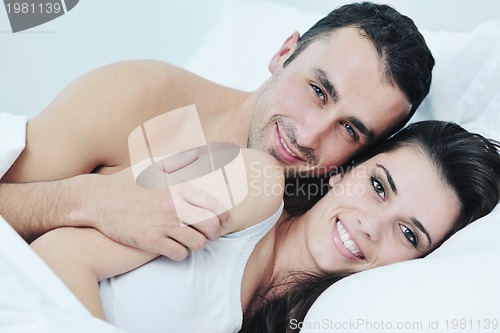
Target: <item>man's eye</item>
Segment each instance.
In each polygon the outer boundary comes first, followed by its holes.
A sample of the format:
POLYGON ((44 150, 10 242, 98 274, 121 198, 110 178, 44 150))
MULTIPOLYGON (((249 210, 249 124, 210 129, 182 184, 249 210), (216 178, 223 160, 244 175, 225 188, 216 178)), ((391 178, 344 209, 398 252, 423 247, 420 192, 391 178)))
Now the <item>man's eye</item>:
POLYGON ((325 99, 325 95, 321 88, 313 84, 311 84, 311 88, 312 88, 316 96, 322 100, 324 103, 325 99))
POLYGON ((416 234, 409 228, 403 225, 399 225, 400 229, 402 230, 403 234, 413 246, 417 247, 418 243, 418 239, 416 234))
POLYGON ((371 179, 372 186, 376 194, 380 196, 384 201, 385 199, 385 189, 383 185, 377 178, 372 176, 371 179))
POLYGON ((347 134, 352 137, 355 141, 358 141, 358 136, 356 132, 352 126, 350 124, 346 123, 341 123, 341 124, 344 128, 347 134))

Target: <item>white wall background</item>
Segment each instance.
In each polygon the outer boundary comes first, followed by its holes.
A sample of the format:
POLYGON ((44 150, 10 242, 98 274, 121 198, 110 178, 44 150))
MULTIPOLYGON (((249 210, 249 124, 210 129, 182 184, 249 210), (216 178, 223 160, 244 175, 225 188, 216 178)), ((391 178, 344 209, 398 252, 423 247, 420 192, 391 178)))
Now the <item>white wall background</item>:
MULTIPOLYGON (((192 0, 80 0, 79 4, 65 15, 45 24, 16 34, 12 34, 5 9, 0 7, 0 111, 21 114, 35 114, 41 111, 71 80, 88 71, 114 61, 143 58, 164 60, 180 66, 186 66, 203 39, 214 25, 222 10, 230 3, 257 1, 253 0, 212 0, 208 1, 192 0)), ((480 22, 500 17, 500 0, 390 0, 381 2, 390 4, 413 19, 420 28, 455 31, 468 31, 480 22)), ((305 12, 326 12, 347 2, 335 0, 259 0, 295 6, 305 12)))
MULTIPOLYGON (((500 17, 500 1, 496 0, 389 0, 370 0, 372 2, 391 5, 399 11, 404 14, 411 17, 420 28, 453 31, 467 31, 476 26, 478 23, 500 17)), ((327 12, 333 8, 351 2, 365 0, 355 0, 351 1, 333 0, 260 0, 267 2, 272 2, 284 4, 290 4, 306 12, 319 10, 327 12)), ((239 0, 243 2, 250 2, 256 0, 239 0)))

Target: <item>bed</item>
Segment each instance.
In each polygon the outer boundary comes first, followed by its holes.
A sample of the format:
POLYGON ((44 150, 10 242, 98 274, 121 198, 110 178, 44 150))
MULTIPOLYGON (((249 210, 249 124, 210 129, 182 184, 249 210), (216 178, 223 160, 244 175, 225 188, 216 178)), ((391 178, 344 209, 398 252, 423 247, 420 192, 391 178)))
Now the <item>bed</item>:
MULTIPOLYGON (((295 30, 303 32, 329 10, 345 2, 220 0, 208 5, 193 1, 191 12, 173 1, 158 2, 144 1, 139 11, 133 1, 96 1, 86 0, 62 17, 25 33, 11 34, 7 22, 2 18, 0 41, 10 51, 0 54, 3 74, 0 78, 0 88, 4 93, 0 105, 0 173, 5 172, 23 148, 26 119, 40 110, 73 78, 91 69, 113 61, 135 58, 151 58, 169 61, 220 83, 246 90, 254 89, 267 78, 267 62, 289 34, 295 30), (114 48, 106 47, 112 38, 114 48), (182 17, 186 20, 180 23, 177 17, 182 17)), ((349 277, 331 287, 316 301, 303 322, 290 323, 306 332, 337 332, 346 331, 383 332, 500 332, 500 269, 496 258, 500 253, 500 206, 492 213, 455 235, 436 251, 426 258, 378 268, 349 277)), ((500 3, 493 1, 419 1, 417 5, 395 0, 387 2, 414 19, 421 29, 436 60, 431 91, 412 120, 435 119, 453 121, 472 131, 500 141, 500 3)), ((91 317, 58 279, 4 221, 0 222, 0 332, 120 332, 109 325, 91 317)))

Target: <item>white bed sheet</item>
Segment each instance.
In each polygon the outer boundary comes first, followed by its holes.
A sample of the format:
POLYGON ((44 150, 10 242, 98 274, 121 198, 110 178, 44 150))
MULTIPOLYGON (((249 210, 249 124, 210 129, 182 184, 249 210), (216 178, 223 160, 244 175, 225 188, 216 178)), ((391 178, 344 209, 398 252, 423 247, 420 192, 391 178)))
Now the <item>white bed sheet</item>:
POLYGON ((34 333, 64 333, 75 332, 118 333, 122 331, 100 320, 93 317, 73 295, 62 282, 0 215, 0 332, 5 333, 27 332, 34 333))
MULTIPOLYGON (((62 333, 77 332, 116 333, 123 332, 100 320, 94 318, 61 281, 4 219, 0 215, 0 333, 19 333, 23 332, 38 333, 62 333)), ((0 177, 5 173, 24 148, 26 124, 28 117, 0 113, 0 177)))

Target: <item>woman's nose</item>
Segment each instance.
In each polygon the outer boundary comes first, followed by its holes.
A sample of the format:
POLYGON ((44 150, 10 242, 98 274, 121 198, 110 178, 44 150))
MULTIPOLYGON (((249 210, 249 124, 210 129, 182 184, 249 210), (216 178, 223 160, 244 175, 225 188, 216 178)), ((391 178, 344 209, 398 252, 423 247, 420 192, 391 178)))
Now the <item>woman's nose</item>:
POLYGON ((373 241, 380 241, 385 230, 389 227, 391 219, 390 213, 386 212, 382 210, 375 211, 365 212, 359 215, 358 219, 359 227, 359 231, 363 234, 369 239, 373 241))

